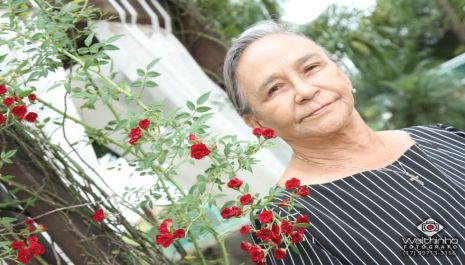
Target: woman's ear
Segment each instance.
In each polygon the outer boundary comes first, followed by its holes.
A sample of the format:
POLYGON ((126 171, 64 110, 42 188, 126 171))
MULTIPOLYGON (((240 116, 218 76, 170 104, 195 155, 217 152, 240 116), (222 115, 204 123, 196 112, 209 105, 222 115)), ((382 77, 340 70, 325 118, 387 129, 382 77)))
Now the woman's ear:
POLYGON ((260 127, 261 128, 263 127, 260 123, 255 117, 254 115, 248 114, 244 114, 242 117, 244 121, 249 127, 254 128, 260 127))

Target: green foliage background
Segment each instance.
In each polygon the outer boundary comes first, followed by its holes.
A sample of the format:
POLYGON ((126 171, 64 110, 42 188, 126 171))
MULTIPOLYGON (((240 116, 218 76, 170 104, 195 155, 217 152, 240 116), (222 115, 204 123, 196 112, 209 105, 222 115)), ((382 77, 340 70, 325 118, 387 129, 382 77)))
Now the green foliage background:
MULTIPOLYGON (((349 61, 355 65, 350 72, 354 85, 357 89, 356 98, 356 107, 370 126, 375 130, 401 128, 407 126, 440 122, 453 125, 461 129, 465 129, 465 89, 464 84, 465 70, 438 75, 435 67, 448 60, 465 52, 465 43, 456 36, 450 19, 451 15, 444 11, 444 2, 465 28, 465 0, 378 0, 372 12, 336 6, 331 6, 316 19, 307 25, 295 26, 300 31, 323 46, 342 62, 349 61), (391 113, 391 118, 383 119, 386 113, 391 113)), ((283 1, 248 1, 244 0, 232 1, 228 0, 214 1, 195 0, 195 3, 202 13, 214 20, 216 29, 223 34, 228 42, 251 24, 262 19, 279 18, 282 14, 283 1)))

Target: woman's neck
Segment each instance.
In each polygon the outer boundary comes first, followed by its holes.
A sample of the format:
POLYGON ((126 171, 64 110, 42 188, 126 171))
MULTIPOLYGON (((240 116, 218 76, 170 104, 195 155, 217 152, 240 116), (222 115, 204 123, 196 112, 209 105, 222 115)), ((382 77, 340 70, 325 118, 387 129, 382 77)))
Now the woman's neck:
POLYGON ((377 133, 367 126, 361 119, 359 120, 355 119, 355 121, 348 124, 329 134, 313 137, 290 144, 294 152, 294 153, 304 158, 317 163, 328 163, 333 164, 354 162, 358 160, 362 157, 368 154, 374 154, 378 152, 386 153, 382 143, 377 133))

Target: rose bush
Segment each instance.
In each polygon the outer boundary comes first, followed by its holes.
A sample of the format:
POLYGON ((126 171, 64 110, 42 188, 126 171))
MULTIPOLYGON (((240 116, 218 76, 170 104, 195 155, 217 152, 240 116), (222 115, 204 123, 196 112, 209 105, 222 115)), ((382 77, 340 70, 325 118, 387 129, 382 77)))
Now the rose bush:
MULTIPOLYGON (((129 188, 118 198, 123 207, 139 215, 151 224, 151 229, 145 232, 153 248, 166 248, 171 247, 181 255, 181 262, 207 264, 214 261, 205 256, 198 241, 201 234, 209 234, 215 239, 223 254, 222 264, 230 264, 225 246, 225 239, 228 235, 216 230, 208 219, 205 209, 209 207, 218 208, 222 219, 249 218, 250 225, 243 225, 238 232, 245 237, 255 236, 260 241, 253 243, 244 240, 238 247, 247 252, 253 262, 264 265, 267 255, 273 255, 278 259, 284 258, 288 250, 286 245, 295 251, 294 244, 304 240, 303 231, 311 224, 308 216, 301 216, 294 222, 287 216, 277 216, 268 205, 284 190, 280 188, 273 189, 265 196, 252 193, 249 186, 243 178, 243 171, 252 171, 252 166, 258 162, 253 156, 262 149, 268 147, 276 134, 272 128, 254 128, 251 133, 257 137, 255 141, 238 140, 235 135, 216 136, 208 132, 206 122, 214 115, 207 103, 210 93, 203 94, 195 100, 186 102, 186 108, 163 114, 161 106, 145 104, 134 90, 155 88, 157 84, 152 80, 160 74, 153 70, 161 58, 155 59, 143 69, 134 69, 140 80, 128 83, 114 81, 115 72, 104 72, 100 66, 111 63, 111 57, 106 53, 119 48, 112 44, 120 35, 96 42, 92 28, 76 29, 73 18, 91 18, 94 10, 77 2, 64 3, 60 8, 48 7, 45 1, 38 1, 40 9, 33 12, 19 0, 8 0, 8 5, 3 5, 10 10, 6 16, 11 23, 1 25, 0 30, 14 34, 15 38, 3 40, 0 44, 20 50, 30 55, 31 65, 11 59, 0 74, 0 125, 2 129, 15 125, 22 125, 25 130, 42 129, 49 120, 28 109, 31 104, 36 104, 43 108, 60 114, 64 120, 70 120, 85 127, 89 138, 101 144, 111 144, 135 158, 132 164, 140 173, 156 179, 156 183, 150 187, 129 188), (82 99, 84 103, 81 108, 93 109, 97 100, 109 109, 114 116, 103 129, 97 129, 78 119, 73 118, 54 106, 50 99, 42 98, 32 83, 46 77, 50 71, 63 66, 63 60, 75 65, 65 80, 61 80, 48 89, 65 89, 70 96, 82 99), (199 160, 207 161, 209 165, 204 171, 191 173, 197 181, 186 191, 176 181, 177 170, 186 160, 194 164, 199 160), (139 108, 123 116, 115 111, 112 101, 129 100, 139 108), (221 195, 214 190, 222 191, 225 187, 239 193, 236 199, 227 202, 220 206, 218 202, 221 195), (148 217, 143 211, 154 208, 162 196, 170 202, 153 218, 148 217), (186 254, 180 241, 194 245, 195 253, 186 254), (126 137, 123 141, 108 136, 107 131, 119 132, 126 137), (27 49, 26 43, 36 44, 36 49, 27 49), (84 47, 78 48, 77 39, 83 39, 84 47), (71 37, 62 33, 69 31, 76 35, 71 37), (79 85, 73 82, 79 80, 79 85), (175 192, 168 187, 174 187, 175 192)), ((5 252, 0 255, 2 259, 28 263, 34 258, 40 261, 45 249, 34 234, 45 232, 45 226, 28 222, 25 229, 19 229, 21 221, 2 218, 0 222, 0 234, 7 231, 13 237, 0 237, 0 244, 5 252), (16 236, 21 240, 12 240, 16 236)), ((53 214, 74 207, 87 207, 94 210, 86 217, 91 225, 101 226, 111 223, 116 226, 126 220, 114 208, 111 213, 100 203, 111 198, 94 199, 80 205, 63 207, 45 214, 53 214)), ((154 263, 153 253, 138 235, 139 231, 126 226, 129 247, 127 252, 134 264, 154 263)), ((296 179, 286 182, 286 189, 292 192, 290 200, 281 205, 291 210, 295 207, 295 198, 309 196, 311 192, 296 179)), ((3 163, 9 163, 16 150, 11 150, 1 155, 3 163)), ((83 189, 94 196, 91 189, 83 189)), ((7 56, 0 56, 1 63, 7 56)))

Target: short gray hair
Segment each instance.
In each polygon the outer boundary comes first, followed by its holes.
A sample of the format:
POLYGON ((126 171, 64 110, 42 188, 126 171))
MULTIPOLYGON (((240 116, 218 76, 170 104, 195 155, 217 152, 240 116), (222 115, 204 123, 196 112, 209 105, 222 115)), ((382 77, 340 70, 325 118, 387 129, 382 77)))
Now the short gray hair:
POLYGON ((223 69, 223 76, 227 93, 236 110, 241 116, 245 114, 252 114, 255 112, 246 101, 242 89, 239 89, 236 78, 237 65, 240 58, 245 49, 258 39, 271 34, 285 34, 302 36, 312 41, 311 39, 300 33, 290 29, 288 25, 272 20, 262 20, 248 27, 238 38, 234 39, 231 46, 226 54, 223 69))

